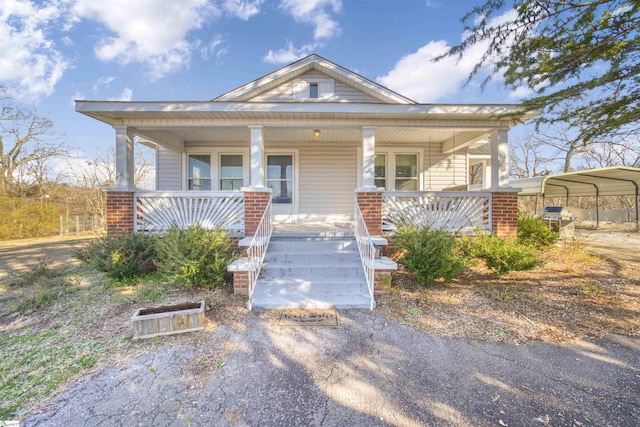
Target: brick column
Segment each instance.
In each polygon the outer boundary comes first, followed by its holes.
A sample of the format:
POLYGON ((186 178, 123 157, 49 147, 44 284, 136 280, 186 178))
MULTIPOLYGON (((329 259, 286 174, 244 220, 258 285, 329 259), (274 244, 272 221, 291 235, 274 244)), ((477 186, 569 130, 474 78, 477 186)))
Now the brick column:
POLYGON ((250 188, 245 190, 244 191, 244 233, 245 237, 253 236, 255 233, 259 225, 266 208, 271 195, 271 191, 270 189, 259 191, 250 188))
POLYGON ((517 204, 518 192, 493 192, 491 209, 492 213, 492 231, 499 237, 517 237, 517 217, 518 211, 517 204))
POLYGON ((134 229, 134 193, 130 191, 106 191, 106 215, 107 231, 109 235, 132 232, 134 229))
POLYGON ((382 192, 371 191, 361 192, 357 191, 357 201, 368 229, 370 236, 378 236, 382 235, 382 192))

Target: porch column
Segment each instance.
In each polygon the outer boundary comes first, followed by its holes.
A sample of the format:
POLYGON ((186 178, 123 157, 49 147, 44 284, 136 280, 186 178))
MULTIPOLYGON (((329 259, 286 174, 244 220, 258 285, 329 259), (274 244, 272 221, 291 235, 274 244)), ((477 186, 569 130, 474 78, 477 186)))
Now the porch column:
POLYGON ((251 132, 251 188, 260 189, 264 188, 264 150, 263 129, 263 125, 250 125, 249 128, 251 132))
POLYGON ((372 126, 362 126, 362 178, 361 189, 375 189, 375 175, 374 171, 375 167, 375 131, 376 127, 372 126))
POLYGON ((508 187, 508 129, 504 128, 492 130, 490 140, 491 162, 491 187, 494 188, 508 187))
POLYGON ((116 133, 116 181, 113 189, 121 190, 127 190, 131 191, 135 189, 134 182, 134 145, 135 129, 127 126, 114 126, 116 133))
POLYGON ((134 182, 134 145, 135 129, 127 126, 114 126, 116 133, 116 179, 113 187, 105 189, 106 195, 106 219, 107 231, 109 235, 113 235, 131 232, 134 230, 134 193, 135 189, 134 182))

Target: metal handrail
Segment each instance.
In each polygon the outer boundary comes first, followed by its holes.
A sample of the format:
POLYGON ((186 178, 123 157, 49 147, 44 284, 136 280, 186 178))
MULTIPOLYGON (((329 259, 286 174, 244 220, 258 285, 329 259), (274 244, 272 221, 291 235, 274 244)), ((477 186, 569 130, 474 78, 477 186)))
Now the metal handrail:
POLYGON ((248 307, 251 312, 252 309, 252 298, 255 288, 255 284, 260 273, 273 230, 272 217, 272 195, 269 200, 258 226, 247 249, 248 265, 248 292, 249 296, 248 303, 248 307))
POLYGON ((361 261, 365 275, 370 296, 370 310, 373 310, 375 305, 374 291, 375 271, 374 265, 376 256, 376 249, 359 206, 356 198, 354 205, 354 219, 356 239, 361 261))

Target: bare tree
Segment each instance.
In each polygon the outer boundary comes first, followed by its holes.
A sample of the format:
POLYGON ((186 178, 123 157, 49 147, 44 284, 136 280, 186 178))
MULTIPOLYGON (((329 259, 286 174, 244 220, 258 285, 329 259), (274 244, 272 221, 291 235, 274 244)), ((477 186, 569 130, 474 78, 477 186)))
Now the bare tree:
POLYGON ((547 157, 544 153, 544 146, 538 144, 532 135, 519 139, 514 139, 512 143, 509 156, 510 176, 517 179, 548 175, 552 172, 553 164, 553 158, 547 157))
MULTIPOLYGON (((115 148, 111 148, 107 150, 98 152, 93 159, 85 161, 80 168, 71 166, 74 170, 74 176, 76 181, 79 185, 87 190, 85 203, 89 211, 96 213, 103 213, 105 209, 105 199, 102 189, 114 186, 116 179, 115 148)), ((148 182, 154 171, 154 165, 149 159, 145 157, 142 151, 136 149, 134 171, 134 185, 139 186, 141 183, 148 182)))
POLYGON ((8 89, 4 86, 0 86, 0 194, 7 193, 15 182, 17 173, 39 165, 40 171, 46 170, 41 167, 51 159, 66 157, 70 150, 63 137, 56 132, 52 121, 45 117, 39 116, 35 110, 19 106, 12 101, 8 94, 8 89))

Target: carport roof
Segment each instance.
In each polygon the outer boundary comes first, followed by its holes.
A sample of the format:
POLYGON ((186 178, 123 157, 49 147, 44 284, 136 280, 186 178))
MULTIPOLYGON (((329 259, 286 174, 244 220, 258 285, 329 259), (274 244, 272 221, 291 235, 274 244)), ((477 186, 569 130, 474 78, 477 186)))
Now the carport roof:
POLYGON ((578 171, 546 176, 522 179, 509 182, 510 186, 521 189, 518 195, 538 195, 544 194, 545 198, 556 197, 603 196, 615 196, 626 195, 637 196, 640 185, 640 168, 622 167, 609 167, 605 168, 578 171))

